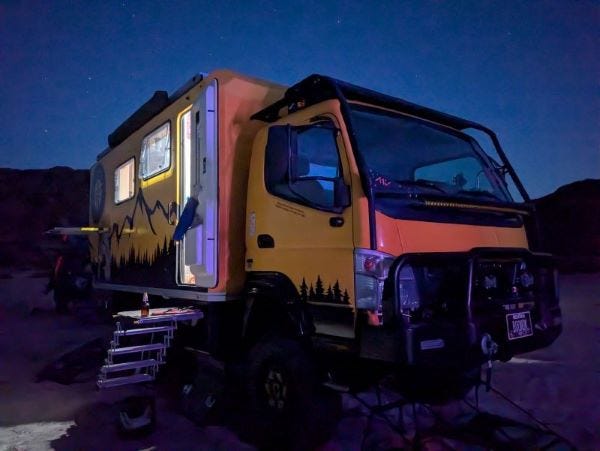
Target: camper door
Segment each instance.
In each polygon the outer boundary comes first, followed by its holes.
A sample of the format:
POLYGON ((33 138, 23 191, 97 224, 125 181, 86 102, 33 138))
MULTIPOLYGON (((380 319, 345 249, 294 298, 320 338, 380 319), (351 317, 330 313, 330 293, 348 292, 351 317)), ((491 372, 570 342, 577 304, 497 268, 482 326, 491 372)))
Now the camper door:
MULTIPOLYGON (((217 286, 218 229, 218 176, 217 81, 213 80, 200 93, 191 110, 191 146, 182 146, 180 161, 183 187, 181 191, 184 196, 195 196, 198 201, 194 226, 186 232, 182 245, 178 247, 178 284, 183 285, 193 285, 206 288, 217 286)), ((184 205, 187 199, 182 199, 180 205, 184 205)))

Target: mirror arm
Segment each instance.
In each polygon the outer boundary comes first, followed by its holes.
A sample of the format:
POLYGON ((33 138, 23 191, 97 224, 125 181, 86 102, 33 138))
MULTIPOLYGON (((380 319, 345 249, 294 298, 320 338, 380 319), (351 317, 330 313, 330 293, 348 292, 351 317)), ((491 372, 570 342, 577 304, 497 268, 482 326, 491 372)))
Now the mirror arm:
POLYGON ((350 204, 350 187, 344 183, 343 177, 337 177, 334 182, 334 204, 338 207, 342 209, 347 208, 350 204))

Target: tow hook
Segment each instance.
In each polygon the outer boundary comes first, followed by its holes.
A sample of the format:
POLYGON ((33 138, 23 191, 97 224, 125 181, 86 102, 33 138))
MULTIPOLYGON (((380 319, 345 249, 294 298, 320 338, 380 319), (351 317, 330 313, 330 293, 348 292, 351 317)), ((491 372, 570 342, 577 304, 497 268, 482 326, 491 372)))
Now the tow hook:
POLYGON ((490 334, 486 333, 482 335, 481 344, 481 348, 483 355, 487 356, 486 379, 485 383, 486 387, 486 392, 489 392, 491 388, 492 370, 492 364, 493 356, 497 353, 498 349, 498 343, 494 342, 490 334))

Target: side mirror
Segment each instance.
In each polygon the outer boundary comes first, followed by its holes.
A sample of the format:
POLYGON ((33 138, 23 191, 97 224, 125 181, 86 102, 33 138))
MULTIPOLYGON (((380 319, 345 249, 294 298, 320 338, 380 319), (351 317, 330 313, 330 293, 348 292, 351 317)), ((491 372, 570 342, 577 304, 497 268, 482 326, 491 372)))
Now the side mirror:
POLYGON ((269 187, 281 183, 285 179, 290 179, 289 155, 295 147, 295 142, 296 136, 292 134, 292 129, 289 124, 284 126, 273 126, 269 128, 265 157, 265 169, 267 186, 269 187))
POLYGON ((334 202, 336 207, 346 208, 346 207, 350 206, 351 201, 350 196, 350 187, 344 183, 344 179, 340 177, 335 179, 334 186, 334 202))

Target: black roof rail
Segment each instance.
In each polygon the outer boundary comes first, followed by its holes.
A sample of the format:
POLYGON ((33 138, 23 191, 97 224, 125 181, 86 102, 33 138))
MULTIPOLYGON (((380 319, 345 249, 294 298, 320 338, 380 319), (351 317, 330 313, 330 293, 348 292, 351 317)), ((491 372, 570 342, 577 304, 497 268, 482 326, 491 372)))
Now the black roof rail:
POLYGON ((337 99, 343 104, 353 101, 371 104, 390 109, 461 130, 472 128, 486 133, 490 138, 504 165, 512 177, 522 197, 528 202, 530 198, 506 156, 494 132, 484 125, 391 96, 326 76, 313 74, 289 88, 285 93, 283 98, 251 116, 251 119, 260 120, 264 122, 273 122, 281 118, 280 112, 285 107, 290 111, 312 105, 326 100, 337 99))
MULTIPOLYGON (((204 74, 196 74, 176 91, 170 95, 165 91, 156 91, 151 98, 140 107, 116 128, 113 132, 108 135, 108 142, 109 148, 113 148, 119 145, 133 133, 143 126, 147 122, 181 97, 187 92, 203 80, 204 74)), ((106 149, 97 157, 99 158, 107 153, 106 149)))
POLYGON ((114 148, 123 142, 128 137, 169 105, 169 97, 167 91, 156 91, 151 98, 147 101, 115 129, 112 133, 108 135, 108 144, 110 148, 114 148))
POLYGON ((281 117, 279 113, 283 107, 294 108, 298 102, 302 102, 303 106, 309 106, 325 100, 333 99, 371 103, 422 118, 458 129, 472 128, 485 129, 483 125, 401 99, 326 76, 313 74, 288 89, 285 93, 283 98, 253 115, 252 118, 266 122, 274 122, 281 117))

